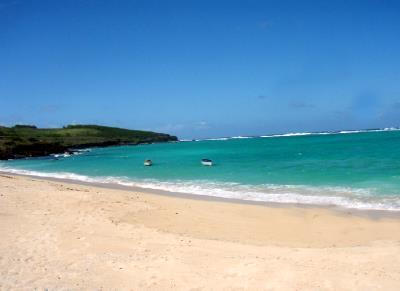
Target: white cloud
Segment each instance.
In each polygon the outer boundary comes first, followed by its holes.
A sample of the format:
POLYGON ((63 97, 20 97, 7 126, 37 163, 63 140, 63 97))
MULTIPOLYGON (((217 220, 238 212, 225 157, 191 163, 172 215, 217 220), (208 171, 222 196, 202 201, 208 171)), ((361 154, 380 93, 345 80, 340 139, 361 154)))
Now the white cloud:
POLYGON ((200 121, 195 124, 195 129, 202 130, 211 128, 210 127, 210 125, 205 121, 200 121))
POLYGON ((154 129, 154 131, 166 132, 170 132, 179 131, 185 128, 186 126, 183 124, 167 124, 163 125, 154 129))

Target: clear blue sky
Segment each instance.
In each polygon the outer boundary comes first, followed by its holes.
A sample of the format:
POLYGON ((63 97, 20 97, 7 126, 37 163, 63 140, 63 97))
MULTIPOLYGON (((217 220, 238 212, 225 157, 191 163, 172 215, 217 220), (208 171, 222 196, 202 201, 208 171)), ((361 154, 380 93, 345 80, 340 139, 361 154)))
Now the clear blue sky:
POLYGON ((127 1, 69 0, 61 1, 0 0, 0 124, 28 123, 44 127, 51 127, 74 123, 93 123, 139 129, 147 129, 175 134, 182 138, 265 134, 267 133, 400 126, 400 1, 394 1, 204 1, 127 1))

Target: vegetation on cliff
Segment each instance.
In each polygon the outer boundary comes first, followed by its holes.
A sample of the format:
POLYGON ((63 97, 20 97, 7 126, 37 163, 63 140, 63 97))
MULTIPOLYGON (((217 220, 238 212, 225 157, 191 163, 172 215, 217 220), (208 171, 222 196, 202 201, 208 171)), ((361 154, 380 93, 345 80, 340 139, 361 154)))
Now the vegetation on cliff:
POLYGON ((93 125, 71 125, 61 128, 38 128, 32 125, 17 125, 13 127, 6 127, 0 126, 0 159, 21 158, 35 156, 41 156, 69 151, 79 148, 98 146, 102 146, 149 143, 176 141, 177 137, 165 134, 146 131, 132 130, 112 127, 93 125))

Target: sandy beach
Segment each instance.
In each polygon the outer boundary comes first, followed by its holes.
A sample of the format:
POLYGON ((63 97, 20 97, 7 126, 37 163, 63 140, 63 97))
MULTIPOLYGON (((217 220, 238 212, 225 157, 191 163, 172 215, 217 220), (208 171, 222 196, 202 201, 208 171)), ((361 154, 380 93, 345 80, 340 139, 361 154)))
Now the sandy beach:
POLYGON ((11 175, 2 173, 0 179, 0 290, 140 290, 400 290, 400 219, 398 215, 387 215, 320 208, 287 206, 279 207, 233 203, 229 201, 211 201, 153 194, 134 190, 128 191, 11 175))

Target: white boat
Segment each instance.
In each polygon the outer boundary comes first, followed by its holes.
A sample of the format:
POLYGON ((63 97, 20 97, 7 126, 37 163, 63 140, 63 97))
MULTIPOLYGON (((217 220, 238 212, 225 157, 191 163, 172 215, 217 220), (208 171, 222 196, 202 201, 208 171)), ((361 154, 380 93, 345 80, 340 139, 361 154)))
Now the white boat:
POLYGON ((144 161, 144 166, 152 166, 152 161, 148 159, 144 161))
POLYGON ((213 164, 212 160, 208 159, 202 159, 201 162, 202 165, 207 166, 212 166, 213 164))

